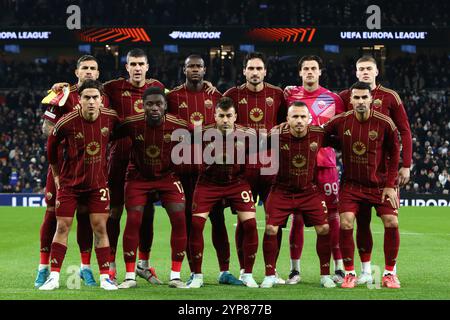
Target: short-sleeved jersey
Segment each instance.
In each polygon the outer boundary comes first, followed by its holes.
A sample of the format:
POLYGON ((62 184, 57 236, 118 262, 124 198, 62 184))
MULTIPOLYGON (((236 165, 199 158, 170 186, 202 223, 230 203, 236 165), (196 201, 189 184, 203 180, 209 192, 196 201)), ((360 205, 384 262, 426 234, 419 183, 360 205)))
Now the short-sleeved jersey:
POLYGON ((80 109, 64 115, 56 124, 53 131, 48 140, 48 157, 50 165, 58 163, 58 158, 57 147, 62 140, 65 140, 64 149, 65 156, 60 171, 60 182, 61 188, 70 188, 79 191, 87 191, 99 188, 104 188, 107 184, 107 169, 106 156, 107 146, 110 139, 110 135, 114 127, 119 121, 117 114, 114 110, 104 108, 100 108, 100 113, 96 121, 90 122, 83 118, 82 114, 80 109))
POLYGON ((399 159, 399 145, 397 128, 391 119, 383 114, 371 109, 368 120, 361 122, 357 120, 354 110, 337 115, 324 125, 325 134, 328 136, 334 136, 339 140, 342 150, 342 154, 344 171, 341 181, 341 185, 363 192, 378 192, 385 187, 395 188, 398 174, 397 170, 399 159))
POLYGON ((171 154, 173 146, 177 143, 171 140, 172 134, 176 129, 188 129, 187 122, 170 114, 166 114, 161 125, 152 127, 147 124, 145 114, 143 113, 133 116, 127 117, 117 130, 120 137, 126 135, 131 138, 132 144, 130 162, 127 171, 126 180, 154 180, 173 172, 173 163, 171 159, 171 154))
MULTIPOLYGON (((325 123, 334 116, 345 111, 345 108, 341 98, 336 94, 325 88, 320 86, 314 91, 308 91, 302 86, 297 86, 293 87, 287 87, 284 92, 285 98, 288 105, 295 101, 302 101, 307 105, 311 115, 311 125, 319 126, 325 123)), ((336 155, 333 148, 328 147, 320 150, 318 154, 317 165, 319 167, 336 167, 336 155)))
MULTIPOLYGON (((390 117, 398 129, 401 138, 403 167, 411 168, 412 160, 412 138, 410 126, 407 114, 404 106, 398 94, 393 90, 384 87, 379 84, 371 91, 372 95, 372 106, 374 110, 390 117)), ((347 110, 352 110, 353 108, 350 102, 351 93, 348 89, 338 93, 342 99, 347 110)))
POLYGON ((216 91, 212 94, 208 94, 206 91, 208 87, 204 85, 202 90, 198 92, 188 90, 185 84, 183 84, 173 89, 167 94, 168 108, 168 112, 177 116, 187 122, 190 128, 193 128, 194 124, 199 124, 206 125, 214 123, 214 114, 217 103, 222 96, 222 94, 216 91))
MULTIPOLYGON (((249 160, 249 141, 256 141, 256 132, 254 129, 235 124, 234 131, 229 134, 228 137, 233 136, 235 141, 232 144, 233 151, 227 150, 227 136, 220 134, 222 138, 222 151, 215 142, 203 141, 203 163, 198 181, 222 185, 234 184, 244 179, 244 175, 246 164, 249 160), (210 163, 205 159, 205 155, 211 155, 214 160, 210 163)), ((217 130, 215 124, 211 124, 203 127, 203 133, 209 130, 217 130)))
MULTIPOLYGON (((317 155, 320 149, 324 144, 324 130, 317 126, 308 126, 308 133, 303 137, 299 138, 294 136, 290 133, 289 128, 274 131, 272 130, 269 135, 269 142, 273 139, 279 139, 279 167, 275 182, 276 186, 293 192, 297 192, 305 190, 310 190, 312 186, 316 185, 315 178, 316 163, 317 155)), ((272 150, 272 155, 274 154, 272 150)))
POLYGON ((282 89, 265 82, 264 83, 264 89, 258 92, 254 92, 248 89, 246 84, 236 87, 231 88, 224 93, 224 97, 229 97, 234 101, 237 113, 237 123, 243 126, 255 129, 255 130, 264 129, 268 131, 274 126, 280 123, 286 119, 286 105, 282 89))
MULTIPOLYGON (((164 90, 164 85, 156 79, 147 79, 143 87, 136 87, 129 81, 123 78, 119 78, 114 80, 109 81, 104 84, 104 89, 109 98, 110 103, 112 107, 117 113, 120 119, 123 120, 128 117, 139 114, 144 113, 142 95, 147 88, 156 86, 164 90)), ((131 142, 128 137, 123 139, 117 140, 112 144, 110 152, 112 159, 118 159, 125 160, 129 157, 131 142)))

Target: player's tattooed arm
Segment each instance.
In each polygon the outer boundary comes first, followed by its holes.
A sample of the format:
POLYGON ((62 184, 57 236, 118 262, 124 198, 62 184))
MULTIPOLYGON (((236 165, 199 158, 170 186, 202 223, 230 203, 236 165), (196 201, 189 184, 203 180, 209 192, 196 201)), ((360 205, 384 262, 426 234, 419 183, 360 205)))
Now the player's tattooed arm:
POLYGON ((46 119, 45 118, 43 122, 42 129, 43 135, 47 138, 49 137, 52 132, 52 131, 54 127, 54 123, 46 119))

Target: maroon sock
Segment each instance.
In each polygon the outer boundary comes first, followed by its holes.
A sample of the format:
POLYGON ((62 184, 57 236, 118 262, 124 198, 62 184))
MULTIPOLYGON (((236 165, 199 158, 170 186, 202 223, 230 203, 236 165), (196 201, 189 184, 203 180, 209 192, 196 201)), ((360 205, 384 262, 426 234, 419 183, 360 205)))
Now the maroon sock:
POLYGON ((127 218, 126 225, 123 236, 123 251, 124 259, 125 263, 132 263, 136 261, 136 252, 138 247, 139 241, 139 232, 141 224, 142 218, 142 212, 135 210, 127 210, 127 218))
POLYGON ((329 275, 330 273, 330 266, 331 252, 330 239, 330 235, 329 233, 326 235, 317 235, 316 246, 316 250, 319 258, 320 264, 320 274, 323 275, 329 275))
POLYGON ((252 273, 252 271, 258 247, 258 234, 256 224, 256 219, 252 218, 242 222, 242 227, 244 235, 243 243, 244 265, 245 273, 252 273))
POLYGON ((47 209, 40 230, 40 249, 41 255, 40 264, 49 264, 50 257, 50 253, 52 241, 56 230, 57 221, 56 220, 55 211, 47 209))
POLYGON ((357 216, 356 242, 361 262, 369 262, 371 259, 371 254, 373 246, 373 240, 371 231, 370 227, 371 217, 371 207, 362 206, 360 212, 357 216))
POLYGON ((265 266, 265 274, 266 276, 275 275, 275 271, 277 258, 278 245, 277 240, 277 235, 267 235, 265 232, 263 240, 263 251, 265 266))
POLYGON ((342 259, 342 254, 340 248, 339 242, 340 228, 340 220, 337 210, 333 210, 329 209, 328 213, 328 217, 330 240, 333 259, 336 260, 342 259))
POLYGON ((104 247, 102 248, 95 248, 95 249, 97 260, 99 267, 100 274, 108 274, 109 270, 109 260, 110 248, 108 247, 104 247))
POLYGON ((348 271, 354 270, 354 252, 355 246, 353 238, 353 229, 349 229, 347 230, 341 229, 340 232, 340 246, 342 254, 345 270, 348 271))
POLYGON ((237 224, 235 234, 235 241, 238 259, 239 261, 240 269, 244 269, 244 263, 243 244, 243 234, 242 223, 237 218, 237 224))
POLYGON ((211 212, 209 216, 211 221, 212 227, 212 242, 216 252, 220 269, 220 271, 229 271, 230 251, 230 246, 226 227, 224 217, 223 210, 222 206, 218 208, 214 207, 211 212))
POLYGON ((92 250, 93 236, 93 232, 90 221, 89 214, 77 214, 77 242, 81 253, 90 253, 92 250))
POLYGON ((51 245, 51 261, 50 259, 51 265, 51 271, 53 271, 60 272, 65 256, 67 249, 65 245, 55 242, 54 241, 51 245))
MULTIPOLYGON (((155 210, 153 204, 149 204, 145 206, 140 229, 139 248, 139 259, 147 257, 149 257, 152 245, 153 239, 153 223, 155 210)), ((143 260, 149 260, 148 259, 141 259, 143 260)))
POLYGON ((277 247, 276 256, 276 260, 277 262, 280 252, 281 248, 282 238, 283 231, 281 227, 279 227, 277 235, 277 247))
POLYGON ((400 241, 400 237, 398 227, 393 228, 389 228, 385 227, 384 240, 384 244, 385 264, 387 270, 393 270, 396 263, 397 258, 398 254, 400 241))
POLYGON ((178 212, 170 212, 169 216, 171 224, 171 254, 172 262, 176 261, 177 262, 182 262, 184 258, 187 244, 186 228, 185 219, 185 211, 180 211, 178 212))
POLYGON ((110 216, 107 222, 107 230, 110 246, 111 253, 111 257, 115 257, 120 231, 120 218, 118 219, 111 217, 110 216))
POLYGON ((303 219, 301 215, 294 215, 293 217, 289 240, 290 242, 290 255, 291 259, 296 260, 300 259, 301 257, 303 247, 304 239, 304 226, 303 219))
POLYGON ((193 266, 192 271, 196 273, 201 273, 202 260, 204 247, 203 231, 205 224, 206 220, 202 217, 196 216, 192 216, 190 236, 189 239, 189 244, 193 266))

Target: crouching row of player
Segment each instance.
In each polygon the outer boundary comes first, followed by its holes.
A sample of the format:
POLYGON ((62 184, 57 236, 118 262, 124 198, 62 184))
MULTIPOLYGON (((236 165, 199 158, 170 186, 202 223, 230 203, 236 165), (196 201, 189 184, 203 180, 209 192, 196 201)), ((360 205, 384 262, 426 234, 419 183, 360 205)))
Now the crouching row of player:
MULTIPOLYGON (((66 115, 58 121, 48 142, 48 154, 58 192, 56 202, 57 230, 51 246, 51 274, 40 290, 52 290, 59 287, 59 274, 66 250, 67 238, 77 204, 87 205, 95 240, 95 249, 100 270, 100 286, 107 290, 135 287, 135 262, 144 207, 149 200, 149 191, 156 191, 169 216, 172 227, 171 239, 172 265, 169 286, 179 288, 198 288, 204 285, 201 271, 203 252, 203 228, 210 211, 217 202, 226 199, 237 214, 243 233, 244 273, 241 280, 247 287, 259 287, 251 274, 258 246, 254 204, 250 187, 244 177, 245 165, 216 163, 204 166, 199 176, 193 196, 191 229, 188 240, 186 235, 185 200, 182 185, 173 170, 171 155, 174 142, 170 140, 174 130, 188 127, 185 121, 166 113, 167 103, 164 92, 158 88, 150 88, 143 95, 144 113, 126 118, 118 127, 117 113, 101 107, 101 86, 98 82, 87 80, 79 88, 81 108, 66 115), (125 281, 118 286, 109 278, 109 242, 106 230, 109 208, 106 166, 106 149, 112 133, 112 139, 129 136, 133 144, 132 153, 125 186, 125 203, 127 211, 127 227, 138 232, 124 232, 131 236, 124 250, 126 269, 125 281), (188 247, 193 265, 193 278, 187 286, 180 279, 181 265, 188 247), (65 139, 67 153, 61 168, 58 167, 57 145, 65 139)), ((315 226, 317 233, 317 251, 319 255, 322 287, 335 287, 330 275, 331 250, 326 206, 314 180, 317 152, 323 145, 342 148, 345 169, 341 186, 341 197, 339 205, 341 216, 341 247, 343 251, 346 274, 342 287, 354 287, 356 280, 353 265, 353 220, 360 204, 369 202, 376 207, 386 227, 394 235, 385 242, 386 269, 383 281, 388 287, 399 287, 398 279, 392 274, 398 250, 398 238, 397 218, 398 198, 394 188, 399 158, 399 144, 395 126, 389 118, 370 109, 371 99, 370 85, 358 83, 351 88, 351 100, 354 110, 335 117, 322 128, 308 125, 309 113, 307 106, 299 101, 290 104, 286 123, 272 130, 269 141, 279 139, 279 170, 265 206, 266 216, 266 229, 263 244, 266 275, 260 287, 271 287, 276 283, 275 268, 279 247, 276 237, 278 226, 283 225, 291 213, 302 215, 306 225, 315 226)), ((236 108, 231 98, 222 98, 215 107, 215 124, 206 126, 202 130, 215 128, 224 137, 228 134, 255 134, 254 130, 236 125, 236 108)), ((226 153, 218 154, 214 157, 226 157, 226 153)))

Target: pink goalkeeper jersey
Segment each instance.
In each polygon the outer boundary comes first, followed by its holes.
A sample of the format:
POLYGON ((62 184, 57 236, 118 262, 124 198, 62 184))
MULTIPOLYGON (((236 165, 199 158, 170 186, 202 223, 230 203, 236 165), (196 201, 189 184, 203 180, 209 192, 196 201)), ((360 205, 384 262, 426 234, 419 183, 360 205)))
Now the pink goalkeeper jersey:
MULTIPOLYGON (((303 101, 308 107, 312 118, 310 124, 318 126, 324 125, 327 121, 337 114, 344 112, 345 108, 342 99, 336 94, 327 89, 320 86, 317 90, 310 92, 305 90, 303 86, 289 86, 284 91, 284 95, 288 106, 295 101, 303 101)), ((317 167, 336 167, 336 155, 334 149, 330 147, 320 149, 317 155, 317 167)))

